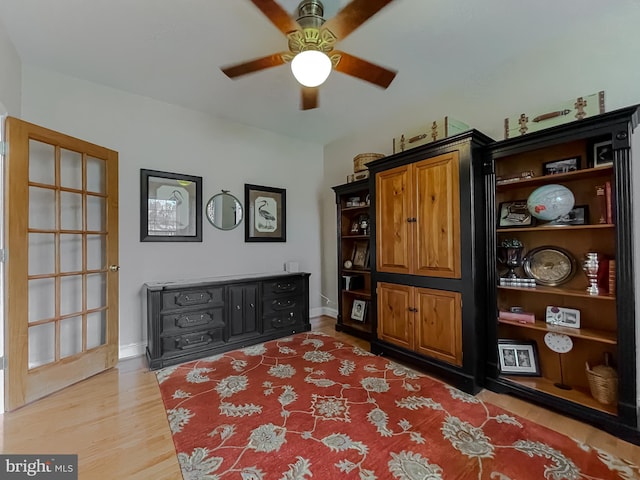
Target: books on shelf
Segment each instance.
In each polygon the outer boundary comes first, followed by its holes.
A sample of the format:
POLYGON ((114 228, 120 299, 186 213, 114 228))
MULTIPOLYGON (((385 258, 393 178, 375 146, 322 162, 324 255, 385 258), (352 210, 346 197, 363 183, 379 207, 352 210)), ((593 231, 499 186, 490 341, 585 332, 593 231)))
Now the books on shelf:
POLYGON ((597 213, 598 219, 597 223, 602 224, 613 224, 612 199, 612 189, 611 182, 607 180, 604 184, 595 186, 595 193, 598 200, 598 211, 597 213))

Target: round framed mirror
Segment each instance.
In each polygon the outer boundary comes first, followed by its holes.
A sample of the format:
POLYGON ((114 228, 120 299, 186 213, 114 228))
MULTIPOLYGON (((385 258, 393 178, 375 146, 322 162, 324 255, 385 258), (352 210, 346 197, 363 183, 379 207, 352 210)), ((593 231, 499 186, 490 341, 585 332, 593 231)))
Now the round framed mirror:
POLYGON ((230 230, 238 226, 242 220, 243 216, 243 208, 239 200, 224 189, 221 193, 217 194, 210 198, 206 207, 206 216, 210 223, 215 227, 222 230, 230 230))

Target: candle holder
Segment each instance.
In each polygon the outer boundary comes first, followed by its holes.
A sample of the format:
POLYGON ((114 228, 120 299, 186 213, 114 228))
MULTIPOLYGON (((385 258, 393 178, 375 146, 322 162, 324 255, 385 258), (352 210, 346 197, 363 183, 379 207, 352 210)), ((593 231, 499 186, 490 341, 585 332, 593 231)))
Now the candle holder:
POLYGON ((593 252, 587 252, 585 256, 582 267, 587 277, 589 282, 589 286, 587 288, 587 292, 591 295, 597 295, 600 293, 598 285, 598 274, 599 266, 600 254, 593 252))

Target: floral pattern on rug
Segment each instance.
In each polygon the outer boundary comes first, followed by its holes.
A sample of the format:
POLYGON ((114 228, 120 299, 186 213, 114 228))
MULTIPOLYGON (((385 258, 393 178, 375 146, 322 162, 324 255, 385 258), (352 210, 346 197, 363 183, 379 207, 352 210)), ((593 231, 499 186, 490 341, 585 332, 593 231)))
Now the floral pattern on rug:
POLYGON ((184 480, 307 480, 311 479, 406 480, 473 479, 504 480, 543 479, 553 480, 640 479, 640 469, 634 464, 509 413, 429 377, 318 332, 308 332, 160 370, 157 377, 184 480))

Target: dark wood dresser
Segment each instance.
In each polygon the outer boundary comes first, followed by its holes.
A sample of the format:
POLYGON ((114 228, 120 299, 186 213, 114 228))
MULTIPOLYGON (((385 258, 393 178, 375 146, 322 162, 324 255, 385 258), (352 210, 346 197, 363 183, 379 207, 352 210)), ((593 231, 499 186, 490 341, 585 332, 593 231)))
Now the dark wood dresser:
POLYGON ((152 282, 143 284, 144 312, 147 319, 147 329, 148 343, 146 353, 150 369, 156 369, 256 344, 295 333, 310 330, 309 315, 309 273, 289 273, 283 272, 163 282, 152 282))

